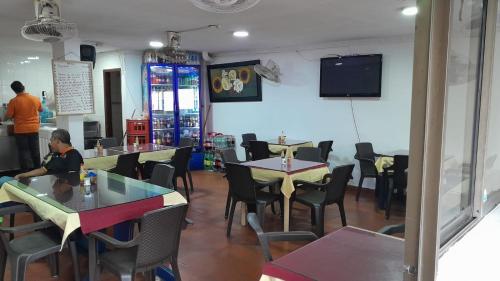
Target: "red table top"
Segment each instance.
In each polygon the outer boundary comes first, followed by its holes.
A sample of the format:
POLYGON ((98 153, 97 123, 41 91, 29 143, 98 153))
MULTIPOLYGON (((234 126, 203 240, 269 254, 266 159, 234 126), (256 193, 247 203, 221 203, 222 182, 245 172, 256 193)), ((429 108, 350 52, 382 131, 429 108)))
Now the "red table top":
POLYGON ((253 168, 257 168, 271 170, 286 172, 288 174, 292 174, 312 169, 314 169, 328 166, 324 163, 307 161, 295 159, 288 159, 289 164, 283 166, 280 157, 273 157, 269 158, 255 161, 251 161, 242 163, 242 165, 248 166, 253 168))
POLYGON ((394 237, 352 227, 345 227, 305 246, 272 262, 266 264, 263 269, 263 274, 289 281, 299 280, 358 281, 375 281, 402 280, 404 269, 403 261, 404 255, 404 240, 394 237))

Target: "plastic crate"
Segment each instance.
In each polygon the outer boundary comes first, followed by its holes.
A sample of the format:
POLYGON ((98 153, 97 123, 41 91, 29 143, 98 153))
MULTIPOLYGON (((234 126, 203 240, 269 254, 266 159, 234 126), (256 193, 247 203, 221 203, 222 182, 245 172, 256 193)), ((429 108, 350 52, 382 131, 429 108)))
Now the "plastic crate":
POLYGON ((138 144, 145 144, 149 143, 149 134, 145 133, 147 134, 128 134, 127 137, 127 144, 129 145, 133 145, 135 142, 137 137, 138 144))
POLYGON ((204 153, 200 152, 193 152, 191 156, 190 165, 190 170, 203 170, 204 168, 204 163, 203 165, 204 157, 204 153))
POLYGON ((149 120, 131 120, 127 119, 126 121, 127 125, 127 130, 128 134, 138 135, 142 135, 150 133, 149 132, 149 120))

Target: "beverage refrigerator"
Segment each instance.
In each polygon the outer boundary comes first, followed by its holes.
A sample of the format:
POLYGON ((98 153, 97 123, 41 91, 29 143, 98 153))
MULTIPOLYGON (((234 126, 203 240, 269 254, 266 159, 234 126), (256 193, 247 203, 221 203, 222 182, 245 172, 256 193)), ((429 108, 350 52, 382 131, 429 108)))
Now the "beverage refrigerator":
POLYGON ((180 138, 192 138, 194 147, 200 151, 202 147, 202 131, 201 127, 202 121, 200 97, 200 66, 188 65, 164 64, 143 64, 143 91, 144 111, 149 112, 150 128, 150 137, 151 143, 160 144, 170 146, 178 146, 180 138))

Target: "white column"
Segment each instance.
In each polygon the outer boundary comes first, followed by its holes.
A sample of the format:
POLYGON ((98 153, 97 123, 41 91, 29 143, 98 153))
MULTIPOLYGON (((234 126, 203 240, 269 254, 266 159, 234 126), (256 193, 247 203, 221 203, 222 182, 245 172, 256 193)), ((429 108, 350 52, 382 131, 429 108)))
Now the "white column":
MULTIPOLYGON (((71 135, 71 140, 73 147, 83 152, 84 146, 83 115, 66 115, 64 116, 56 116, 56 124, 58 128, 66 129, 71 135)), ((52 43, 52 56, 54 60, 69 60, 80 61, 80 44, 81 42, 79 38, 75 37, 75 38, 61 42, 52 43)))

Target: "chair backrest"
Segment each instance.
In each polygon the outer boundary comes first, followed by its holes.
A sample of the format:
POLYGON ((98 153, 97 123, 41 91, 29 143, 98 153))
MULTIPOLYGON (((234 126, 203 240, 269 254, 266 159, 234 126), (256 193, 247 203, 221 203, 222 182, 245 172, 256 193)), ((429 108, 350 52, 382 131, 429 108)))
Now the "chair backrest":
POLYGON ((191 156, 192 151, 192 147, 188 146, 186 147, 181 147, 177 148, 174 155, 172 159, 171 165, 175 168, 174 177, 185 175, 187 172, 188 167, 191 156))
POLYGON ((145 213, 141 220, 141 228, 136 259, 136 268, 151 268, 166 261, 173 256, 177 258, 179 246, 181 230, 186 214, 188 207, 187 203, 155 210, 145 213))
POLYGON ((247 218, 248 222, 253 229, 256 233, 264 255, 266 262, 272 261, 273 259, 269 247, 269 241, 313 241, 319 238, 314 233, 305 231, 276 232, 270 232, 264 233, 258 219, 257 215, 254 213, 248 213, 247 218))
POLYGON ((348 165, 338 166, 333 169, 329 179, 330 180, 327 186, 325 199, 326 203, 337 202, 340 200, 343 200, 348 183, 351 177, 352 171, 354 167, 354 164, 350 164, 348 165))
POLYGON ((193 139, 191 138, 181 137, 179 141, 179 145, 177 146, 181 147, 185 147, 189 146, 192 147, 193 145, 193 139))
POLYGON ((329 154, 332 150, 333 141, 322 141, 318 143, 318 148, 320 148, 321 152, 321 156, 324 162, 327 162, 329 154))
POLYGON ((372 176, 376 176, 378 172, 377 171, 374 164, 375 162, 375 154, 374 154, 372 145, 373 144, 365 142, 367 143, 357 143, 355 144, 356 148, 356 157, 355 158, 359 159, 360 169, 362 173, 366 176, 368 175, 372 176), (362 160, 364 159, 368 159, 368 161, 366 160, 362 160))
POLYGON ((152 174, 150 178, 149 183, 167 188, 172 188, 172 182, 175 170, 173 166, 165 164, 156 164, 153 169, 152 174))
POLYGON ((295 159, 308 161, 319 162, 325 162, 321 156, 321 151, 319 148, 313 147, 299 147, 295 156, 295 159))
POLYGON ((256 134, 254 133, 244 133, 246 134, 242 134, 242 141, 241 146, 244 147, 249 147, 249 142, 252 141, 257 140, 256 134))
POLYGON ((131 153, 119 155, 118 158, 116 167, 113 170, 114 173, 127 177, 133 178, 137 178, 137 168, 139 156, 140 152, 134 152, 136 153, 131 153))
POLYGON ((250 168, 246 166, 234 163, 226 163, 225 167, 226 169, 226 175, 229 185, 231 196, 243 201, 255 201, 256 199, 255 181, 253 180, 250 168))
POLYGON ((406 172, 405 172, 408 167, 409 156, 407 155, 396 155, 395 154, 394 159, 393 170, 394 168, 393 183, 394 185, 400 187, 406 187, 407 178, 406 176, 406 172))
POLYGON ((116 147, 118 145, 116 139, 111 137, 112 138, 103 138, 99 140, 99 141, 101 145, 104 149, 112 147, 116 147))
POLYGON ((259 141, 255 140, 249 142, 251 155, 252 155, 252 159, 253 161, 270 158, 270 154, 268 146, 268 143, 265 141, 259 141))
POLYGON ((225 149, 221 151, 221 155, 223 163, 241 163, 237 157, 236 151, 234 149, 230 148, 229 149, 225 149))
POLYGON ((355 144, 358 157, 371 159, 373 160, 375 159, 375 155, 374 153, 372 144, 368 142, 364 142, 362 143, 357 143, 355 144))

